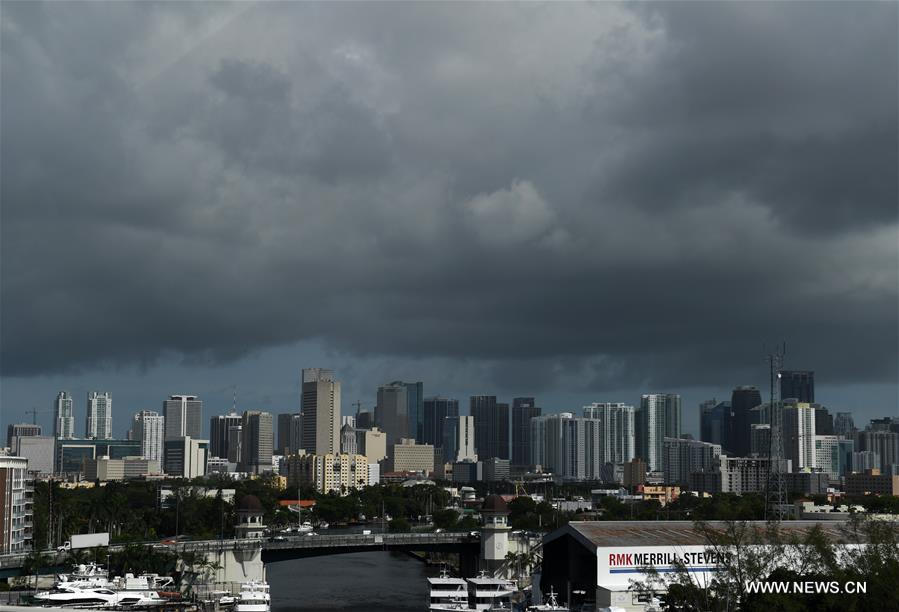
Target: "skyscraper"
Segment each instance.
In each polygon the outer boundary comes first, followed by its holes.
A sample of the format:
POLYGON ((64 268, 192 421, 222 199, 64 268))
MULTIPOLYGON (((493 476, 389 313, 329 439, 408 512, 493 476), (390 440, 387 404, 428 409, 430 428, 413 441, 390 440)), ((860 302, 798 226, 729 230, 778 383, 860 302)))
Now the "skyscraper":
POLYGON ((60 391, 57 396, 54 406, 54 437, 58 438, 69 439, 74 438, 74 421, 73 400, 69 393, 65 391, 60 391))
POLYGON ((762 400, 759 388, 752 386, 738 386, 732 391, 731 408, 731 422, 722 445, 732 456, 747 457, 750 453, 751 434, 750 430, 752 409, 762 404, 762 400))
POLYGON ((484 460, 494 458, 509 459, 510 450, 509 439, 509 405, 505 403, 496 403, 496 396, 470 396, 470 413, 474 418, 475 437, 479 458, 484 460))
POLYGON ((444 461, 448 462, 477 461, 478 457, 474 427, 474 418, 470 416, 455 416, 446 416, 443 431, 444 437, 442 443, 444 461))
POLYGON ((242 421, 241 462, 241 471, 257 474, 272 470, 273 419, 271 413, 258 411, 244 411, 242 421))
POLYGON ((636 416, 637 440, 636 452, 638 457, 646 461, 649 471, 664 471, 664 437, 679 438, 681 433, 681 397, 676 394, 646 394, 641 397, 641 406, 636 416))
POLYGON ((512 409, 512 464, 518 466, 525 466, 532 465, 531 456, 531 435, 530 420, 541 415, 541 408, 536 405, 535 398, 530 397, 513 398, 512 409))
POLYGON ((204 403, 195 396, 185 395, 173 395, 163 402, 163 412, 165 419, 165 439, 172 439, 189 436, 195 440, 201 438, 202 407, 204 403))
POLYGON ((407 399, 406 403, 407 407, 409 421, 408 428, 409 437, 414 439, 421 444, 424 436, 423 409, 423 382, 414 382, 412 383, 401 383, 406 387, 407 393, 407 399))
POLYGON ((158 461, 163 466, 164 460, 165 418, 157 412, 148 410, 136 413, 133 417, 132 426, 129 433, 131 440, 137 440, 141 442, 141 456, 147 459, 158 461))
POLYGON ((705 401, 700 404, 700 440, 707 442, 722 445, 726 436, 725 432, 729 429, 731 410, 730 402, 719 402, 715 399, 705 401))
POLYGON ((595 434, 599 436, 600 462, 620 465, 630 461, 635 457, 635 410, 633 406, 623 403, 607 403, 594 403, 584 407, 584 418, 596 419, 599 423, 595 434))
POLYGON ((278 454, 282 455, 286 455, 297 450, 297 447, 291 445, 291 435, 293 424, 293 419, 296 415, 292 413, 282 413, 277 415, 277 440, 276 449, 278 454))
POLYGON ((424 443, 431 444, 437 447, 443 446, 443 430, 446 417, 459 415, 458 400, 439 397, 431 397, 425 399, 423 403, 423 439, 424 443))
POLYGON ((834 434, 844 438, 853 439, 855 435, 856 430, 851 412, 837 412, 834 421, 834 434))
POLYGON ((783 432, 784 458, 792 461, 792 471, 797 472, 803 468, 815 468, 815 410, 807 402, 783 401, 783 432))
POLYGON ((107 392, 101 392, 93 391, 88 393, 87 400, 86 431, 86 438, 91 439, 112 439, 112 405, 111 394, 107 392))
POLYGON ((357 437, 355 428, 349 423, 345 423, 341 428, 340 434, 341 438, 341 454, 356 455, 358 452, 357 437))
MULTIPOLYGON (((232 427, 241 427, 243 417, 235 412, 230 412, 229 414, 213 416, 210 420, 210 456, 220 458, 228 458, 229 454, 231 430, 232 427)), ((236 458, 231 462, 237 462, 236 458)))
POLYGON ((802 403, 814 403, 814 371, 780 371, 780 396, 782 400, 794 399, 802 403))
POLYGON ((302 430, 302 447, 307 453, 319 455, 329 454, 339 454, 339 436, 341 409, 341 384, 335 378, 332 370, 317 368, 302 369, 301 396, 302 430))
POLYGON ((601 447, 600 419, 575 417, 572 413, 562 413, 531 418, 532 460, 554 475, 566 480, 600 480, 603 463, 601 447))
POLYGON ((816 435, 822 435, 826 436, 835 435, 833 415, 830 414, 826 407, 819 404, 811 404, 816 413, 815 418, 816 435))
POLYGON ((377 394, 377 404, 375 408, 375 418, 377 426, 387 435, 388 445, 395 444, 401 439, 409 438, 409 425, 410 421, 408 403, 408 395, 406 387, 402 382, 396 381, 379 387, 377 394))

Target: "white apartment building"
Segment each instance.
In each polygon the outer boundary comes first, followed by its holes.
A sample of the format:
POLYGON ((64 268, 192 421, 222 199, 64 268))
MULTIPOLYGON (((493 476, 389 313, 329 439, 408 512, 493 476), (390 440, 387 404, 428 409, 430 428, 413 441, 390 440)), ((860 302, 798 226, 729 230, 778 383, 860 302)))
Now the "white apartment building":
POLYGON ((691 474, 695 472, 707 472, 713 470, 718 464, 718 459, 721 454, 721 445, 679 438, 665 438, 664 442, 665 460, 665 483, 671 485, 689 486, 691 474))
POLYGON ((112 405, 111 394, 107 392, 99 392, 93 391, 88 393, 87 400, 86 433, 86 438, 91 439, 112 439, 112 405))
POLYGON ((815 408, 808 403, 800 402, 783 402, 783 431, 784 457, 792 461, 794 471, 815 467, 815 408))
POLYGON ((32 550, 33 528, 33 486, 27 475, 28 467, 27 459, 14 456, 0 455, 0 554, 26 552, 32 550))
POLYGON ((73 399, 69 393, 61 390, 58 394, 54 404, 54 437, 66 439, 71 439, 75 437, 74 422, 73 399))
POLYGON ((288 488, 294 488, 300 486, 313 486, 319 491, 325 493, 333 491, 343 493, 350 489, 366 487, 370 482, 370 465, 364 455, 327 454, 323 455, 291 455, 288 461, 288 488))
POLYGON ((600 422, 602 462, 606 463, 623 464, 635 458, 635 406, 623 403, 593 403, 583 408, 584 417, 598 419, 600 422))
POLYGON ((141 456, 147 459, 155 461, 161 464, 163 460, 163 446, 165 438, 165 418, 155 411, 144 410, 137 413, 133 416, 132 425, 130 432, 130 439, 141 441, 141 456))
POLYGON ((817 470, 828 474, 831 479, 835 481, 839 479, 840 473, 839 436, 833 435, 814 435, 814 466, 817 470))

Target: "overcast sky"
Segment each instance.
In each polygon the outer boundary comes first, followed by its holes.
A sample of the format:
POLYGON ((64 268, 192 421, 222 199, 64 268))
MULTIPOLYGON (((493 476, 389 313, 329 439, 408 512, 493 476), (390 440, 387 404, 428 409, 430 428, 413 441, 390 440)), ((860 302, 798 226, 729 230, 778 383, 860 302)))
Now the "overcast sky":
POLYGON ((424 381, 426 394, 519 396, 535 394, 546 411, 573 410, 590 401, 638 401, 642 392, 681 392, 687 431, 697 431, 697 402, 712 396, 725 399, 737 384, 766 385, 765 351, 786 340, 788 368, 816 370, 818 400, 835 410, 853 410, 858 421, 899 413, 899 259, 897 3, 419 3, 3 3, 0 98, 2 295, 0 424, 28 420, 33 406, 46 427, 57 390, 75 393, 77 434, 83 433, 86 391, 111 390, 117 435, 137 409, 157 409, 170 393, 199 393, 209 417, 230 407, 236 384, 239 409, 296 410, 301 367, 333 367, 344 384, 344 414, 357 399, 371 409, 378 384, 397 379, 424 381))

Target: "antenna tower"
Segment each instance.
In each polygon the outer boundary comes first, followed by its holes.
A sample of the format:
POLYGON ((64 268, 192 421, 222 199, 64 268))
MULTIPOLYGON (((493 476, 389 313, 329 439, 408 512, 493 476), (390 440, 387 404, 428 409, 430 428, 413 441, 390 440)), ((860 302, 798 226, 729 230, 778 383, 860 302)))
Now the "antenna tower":
POLYGON ((765 521, 780 521, 783 517, 787 502, 787 496, 784 472, 786 467, 784 455, 783 430, 783 406, 780 396, 780 381, 785 351, 785 345, 768 355, 770 386, 768 414, 768 420, 770 428, 770 442, 768 454, 768 475, 766 484, 765 521))

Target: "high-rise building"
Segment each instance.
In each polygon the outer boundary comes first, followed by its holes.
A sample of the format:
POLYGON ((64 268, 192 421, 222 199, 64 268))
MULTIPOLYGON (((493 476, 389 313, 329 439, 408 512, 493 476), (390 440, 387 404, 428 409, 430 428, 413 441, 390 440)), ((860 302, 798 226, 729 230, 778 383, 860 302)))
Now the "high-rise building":
MULTIPOLYGON (((232 427, 240 427, 242 423, 242 416, 233 411, 226 415, 221 415, 213 416, 210 420, 210 456, 220 458, 228 458, 229 454, 232 427)), ((236 458, 233 462, 239 461, 236 458)))
POLYGON ((341 384, 335 378, 332 370, 317 368, 302 369, 302 394, 301 398, 302 428, 302 447, 307 453, 316 455, 339 454, 339 436, 341 409, 341 384))
POLYGON ((783 430, 784 458, 792 461, 792 471, 798 471, 802 469, 815 467, 815 409, 805 402, 783 401, 783 430))
POLYGON ((600 480, 603 463, 601 444, 600 419, 574 417, 572 412, 535 417, 531 421, 532 458, 535 464, 565 480, 600 480))
POLYGON ((272 470, 273 421, 271 413, 258 411, 245 411, 242 418, 241 447, 241 471, 257 474, 272 470))
POLYGON ((141 441, 141 451, 140 456, 146 459, 157 461, 161 465, 164 459, 165 419, 155 411, 144 410, 133 415, 132 426, 129 433, 129 439, 141 441))
POLYGON ((593 403, 583 408, 585 418, 597 419, 599 423, 598 434, 600 436, 601 462, 620 465, 630 461, 635 457, 635 410, 633 406, 623 403, 593 403))
POLYGON ((726 449, 733 455, 743 457, 750 455, 751 438, 750 440, 751 410, 762 404, 761 394, 758 388, 754 386, 738 386, 732 391, 731 406, 731 418, 725 439, 721 445, 726 449))
POLYGON ((814 468, 828 474, 831 479, 835 480, 839 478, 841 470, 840 454, 839 449, 839 438, 834 435, 814 435, 814 468))
POLYGON ((696 472, 708 472, 718 466, 718 458, 721 454, 721 445, 680 438, 667 438, 663 441, 666 456, 665 465, 665 484, 689 486, 690 480, 690 475, 696 472))
POLYGON ((60 391, 58 394, 54 404, 54 437, 58 438, 69 439, 74 438, 75 434, 74 429, 74 419, 73 400, 70 394, 65 391, 60 391))
POLYGON ((731 418, 731 403, 728 401, 721 402, 714 399, 705 401, 700 404, 700 440, 715 444, 723 445, 725 439, 730 428, 731 418))
POLYGON ((375 426, 374 413, 370 411, 363 411, 359 410, 356 414, 356 422, 354 426, 358 429, 370 429, 375 426))
POLYGON ((358 449, 356 431, 354 427, 348 423, 346 423, 341 428, 340 437, 341 435, 341 454, 355 455, 359 454, 358 449))
POLYGON ((165 419, 165 439, 174 439, 187 436, 198 440, 202 434, 202 412, 203 402, 195 396, 185 395, 173 395, 163 402, 163 412, 165 419))
POLYGON ((750 452, 749 456, 768 456, 770 451, 771 436, 770 435, 770 424, 766 423, 750 425, 750 452))
POLYGON ((25 423, 19 423, 17 424, 10 424, 7 428, 7 441, 6 445, 11 448, 13 445, 14 438, 18 437, 35 436, 42 436, 42 429, 40 425, 25 423))
POLYGON ((444 434, 444 425, 446 417, 459 415, 459 409, 458 400, 439 397, 431 397, 425 399, 423 403, 423 442, 439 447, 443 444, 444 434))
POLYGON ((530 423, 531 419, 540 416, 542 412, 540 407, 536 406, 535 397, 519 397, 513 399, 512 408, 512 465, 521 466, 532 465, 531 456, 531 432, 530 423))
POLYGON ((425 476, 434 471, 434 449, 433 445, 416 444, 414 439, 408 438, 388 447, 388 472, 422 472, 425 476))
POLYGON ((164 440, 164 470, 166 474, 173 477, 190 479, 204 476, 206 472, 206 466, 209 444, 208 440, 194 440, 189 436, 164 440))
POLYGON ((87 400, 86 433, 86 438, 93 439, 112 439, 112 405, 111 394, 107 392, 101 392, 93 391, 88 393, 87 400))
POLYGON ((635 419, 637 432, 636 441, 636 453, 639 458, 645 460, 650 471, 664 471, 664 438, 680 438, 681 432, 681 399, 679 394, 646 394, 641 397, 641 405, 635 419))
POLYGON ((370 484, 369 477, 370 473, 368 459, 362 455, 332 454, 324 455, 292 455, 288 460, 288 487, 292 489, 301 486, 311 486, 322 493, 336 492, 342 493, 349 489, 362 488, 370 484))
POLYGON ((834 434, 844 438, 851 439, 855 437, 856 430, 851 412, 837 412, 834 421, 834 434))
POLYGON ((810 404, 815 402, 814 385, 814 371, 779 371, 780 385, 780 396, 782 400, 793 399, 801 403, 806 403, 810 404))
MULTIPOLYGON (((899 464, 899 433, 890 431, 876 430, 867 430, 858 433, 858 451, 872 451, 877 454, 880 463, 876 467, 885 472, 889 471, 891 465, 899 464)), ((856 469, 854 465, 852 469, 856 469)))
POLYGON ((419 443, 423 443, 424 433, 423 382, 414 382, 412 383, 403 383, 407 391, 407 399, 406 403, 409 421, 408 428, 409 436, 413 438, 419 443))
POLYGON ((32 519, 33 515, 33 487, 27 474, 28 468, 28 460, 22 457, 0 455, 0 513, 0 554, 19 553, 27 552, 32 549, 33 533, 32 519))
POLYGON ((291 413, 282 413, 277 415, 277 441, 276 448, 277 454, 283 455, 287 455, 292 452, 296 452, 300 447, 291 444, 291 440, 294 423, 294 417, 298 415, 291 413))
POLYGON ((510 450, 509 439, 509 405, 505 403, 498 403, 495 396, 470 396, 470 415, 474 417, 475 438, 479 457, 483 459, 489 459, 495 457, 502 459, 509 459, 510 450))
POLYGON ((369 463, 376 463, 386 459, 388 446, 386 434, 375 427, 374 427, 366 430, 360 429, 356 429, 357 452, 368 457, 369 463))
POLYGON ((53 474, 56 454, 55 448, 56 438, 52 436, 15 436, 11 449, 13 455, 27 459, 27 468, 29 473, 48 476, 53 474))
POLYGON ((408 394, 406 386, 401 382, 397 381, 379 387, 377 394, 377 403, 375 409, 375 420, 378 426, 388 437, 388 443, 393 444, 402 439, 409 438, 409 424, 410 420, 408 404, 408 394))
POLYGON ((242 425, 233 425, 228 427, 228 436, 227 441, 228 445, 227 450, 227 457, 228 463, 240 464, 243 456, 242 452, 243 434, 242 436, 243 429, 242 425))
POLYGON ((449 463, 469 461, 477 461, 478 455, 474 425, 474 416, 446 416, 443 431, 444 436, 442 446, 444 461, 449 463))
POLYGON ((811 404, 815 411, 815 417, 816 435, 835 435, 834 428, 834 422, 833 417, 825 407, 819 404, 811 404))

